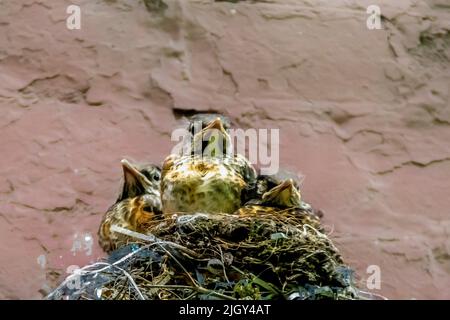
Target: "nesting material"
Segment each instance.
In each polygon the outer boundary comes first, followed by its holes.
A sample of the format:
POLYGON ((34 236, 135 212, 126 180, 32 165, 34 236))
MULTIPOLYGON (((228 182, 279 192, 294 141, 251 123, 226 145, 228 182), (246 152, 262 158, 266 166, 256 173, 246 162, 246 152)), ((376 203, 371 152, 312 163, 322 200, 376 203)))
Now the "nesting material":
MULTIPOLYGON (((107 260, 84 267, 68 277, 56 290, 49 295, 48 299, 195 299, 359 299, 359 291, 353 286, 351 270, 344 264, 337 249, 327 235, 302 222, 300 214, 278 214, 267 213, 259 216, 242 216, 227 214, 200 214, 173 216, 151 227, 151 234, 143 235, 134 233, 130 235, 136 238, 136 242, 131 243, 113 252, 107 260)), ((119 228, 116 232, 128 233, 119 228)))

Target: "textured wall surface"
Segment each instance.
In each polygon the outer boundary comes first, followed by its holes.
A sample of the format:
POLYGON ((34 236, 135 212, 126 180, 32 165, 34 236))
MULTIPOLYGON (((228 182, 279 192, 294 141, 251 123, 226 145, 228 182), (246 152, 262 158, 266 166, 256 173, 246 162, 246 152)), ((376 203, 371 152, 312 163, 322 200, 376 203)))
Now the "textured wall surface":
POLYGON ((325 223, 348 263, 357 270, 359 280, 364 287, 368 265, 380 265, 382 281, 380 293, 390 298, 450 298, 450 43, 450 8, 448 0, 350 1, 324 0, 246 1, 235 4, 210 0, 166 1, 168 8, 163 12, 150 12, 139 0, 81 0, 73 2, 81 6, 81 30, 67 30, 66 24, 68 0, 2 0, 0 8, 0 298, 40 298, 54 285, 69 265, 83 265, 103 256, 96 244, 91 255, 84 251, 71 251, 75 236, 89 232, 95 236, 102 214, 115 199, 121 174, 120 158, 160 163, 173 146, 170 135, 180 116, 190 110, 226 112, 239 128, 280 128, 281 163, 284 168, 306 176, 302 191, 305 199, 325 212, 325 223), (371 4, 379 4, 383 17, 383 30, 368 30, 366 7, 371 4))

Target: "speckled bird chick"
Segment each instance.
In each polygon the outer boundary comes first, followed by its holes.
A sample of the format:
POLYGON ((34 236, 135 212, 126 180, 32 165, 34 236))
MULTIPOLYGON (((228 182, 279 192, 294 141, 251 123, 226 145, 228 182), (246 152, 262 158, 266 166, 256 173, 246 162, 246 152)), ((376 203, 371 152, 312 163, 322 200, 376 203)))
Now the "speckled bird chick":
POLYGON ((257 199, 250 201, 234 213, 243 216, 255 216, 267 214, 283 214, 295 216, 297 220, 303 224, 307 224, 319 231, 323 232, 319 217, 312 211, 303 207, 305 206, 302 202, 300 192, 292 179, 288 179, 264 193, 260 200, 257 199))
POLYGON ((99 243, 105 252, 110 252, 126 244, 130 239, 130 237, 121 233, 110 230, 113 225, 136 232, 145 233, 151 224, 156 221, 161 217, 161 205, 159 188, 160 180, 160 168, 154 165, 134 165, 126 160, 122 160, 124 179, 122 188, 116 203, 108 209, 103 218, 98 233, 99 243))
POLYGON ((241 206, 241 193, 249 184, 253 184, 256 178, 256 171, 246 158, 240 155, 232 155, 231 139, 224 127, 220 118, 216 118, 192 138, 190 154, 182 155, 170 155, 164 162, 162 170, 161 189, 161 197, 164 214, 201 212, 206 213, 232 213, 241 206))
MULTIPOLYGON (((292 179, 285 179, 277 175, 258 175, 257 178, 253 184, 248 186, 242 193, 241 200, 243 204, 252 203, 261 203, 263 198, 264 194, 279 185, 286 180, 291 180, 294 188, 300 193, 300 187, 296 180, 292 179)), ((323 211, 314 209, 310 204, 301 199, 300 202, 299 208, 311 214, 315 215, 319 218, 323 218, 323 211)))

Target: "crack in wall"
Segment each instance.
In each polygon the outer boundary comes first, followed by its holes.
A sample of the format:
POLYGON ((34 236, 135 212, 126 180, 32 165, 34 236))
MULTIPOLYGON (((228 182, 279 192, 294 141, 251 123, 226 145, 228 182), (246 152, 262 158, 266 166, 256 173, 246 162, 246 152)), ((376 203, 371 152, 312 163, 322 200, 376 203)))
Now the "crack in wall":
POLYGON ((425 168, 439 163, 443 163, 449 161, 450 161, 450 156, 446 158, 438 159, 434 160, 424 163, 412 160, 404 162, 391 168, 391 169, 375 172, 375 174, 382 175, 388 174, 393 172, 398 169, 400 169, 406 166, 414 166, 420 168, 425 168))

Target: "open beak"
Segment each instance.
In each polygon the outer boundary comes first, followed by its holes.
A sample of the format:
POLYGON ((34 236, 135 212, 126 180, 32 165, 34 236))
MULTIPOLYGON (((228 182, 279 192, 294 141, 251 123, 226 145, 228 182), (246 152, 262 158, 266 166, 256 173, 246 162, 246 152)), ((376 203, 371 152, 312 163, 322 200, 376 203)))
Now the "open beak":
POLYGON ((124 174, 124 181, 123 190, 120 196, 119 195, 119 200, 122 200, 126 198, 133 197, 144 194, 147 189, 151 187, 151 182, 132 164, 128 160, 124 159, 121 162, 124 174))
POLYGON ((150 184, 150 181, 132 164, 127 160, 123 159, 121 162, 123 169, 125 181, 126 184, 131 185, 139 185, 145 188, 150 184))
POLYGON ((262 198, 263 202, 268 204, 272 203, 273 204, 282 205, 287 207, 291 206, 296 203, 300 204, 301 196, 298 190, 296 189, 294 181, 291 179, 289 179, 282 182, 282 183, 263 194, 262 198))
POLYGON ((280 190, 281 191, 292 188, 294 188, 294 183, 292 179, 289 179, 285 181, 279 186, 280 190))
POLYGON ((193 141, 193 147, 194 153, 198 154, 203 152, 208 146, 214 145, 218 147, 218 153, 222 155, 226 153, 226 149, 229 148, 230 138, 220 118, 218 117, 212 121, 200 132, 195 135, 193 141))
POLYGON ((218 116, 217 118, 209 123, 204 129, 205 132, 207 132, 207 130, 214 129, 219 130, 220 132, 225 134, 226 132, 226 131, 220 118, 218 116))
POLYGON ((142 175, 128 160, 124 159, 122 159, 121 162, 123 169, 125 177, 129 177, 128 176, 132 177, 136 179, 139 179, 142 175))
POLYGON ((132 198, 146 194, 149 190, 157 188, 157 186, 153 184, 153 182, 146 178, 146 176, 139 171, 136 166, 132 164, 124 158, 121 162, 124 174, 123 179, 123 185, 116 202, 117 203, 124 200, 128 198, 132 198))
POLYGON ((282 183, 275 187, 269 192, 272 194, 277 195, 286 190, 288 190, 290 191, 294 189, 295 188, 294 183, 292 179, 289 179, 282 182, 282 183))

